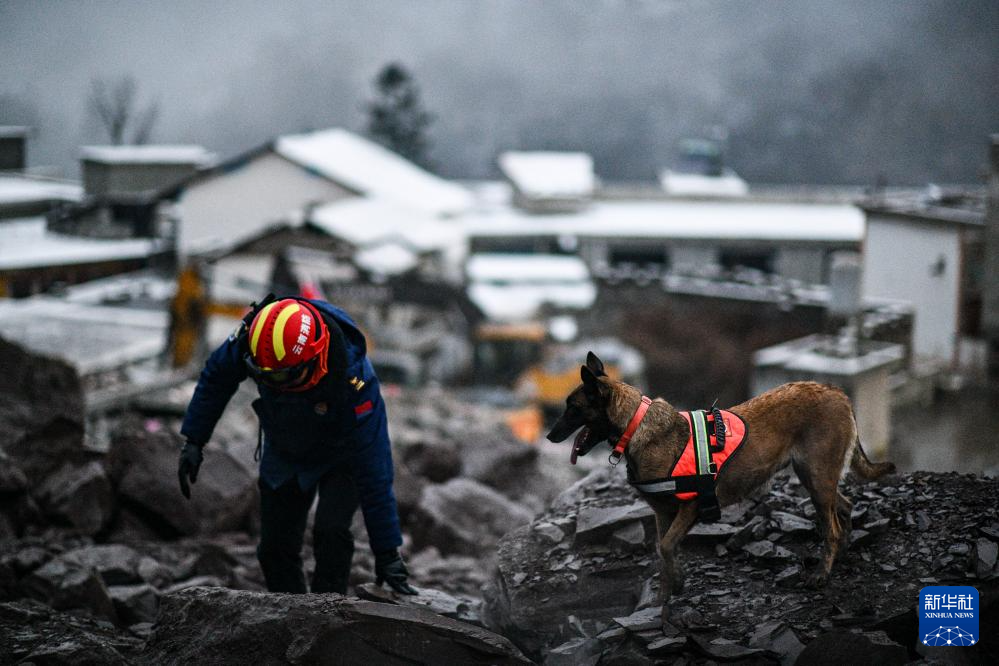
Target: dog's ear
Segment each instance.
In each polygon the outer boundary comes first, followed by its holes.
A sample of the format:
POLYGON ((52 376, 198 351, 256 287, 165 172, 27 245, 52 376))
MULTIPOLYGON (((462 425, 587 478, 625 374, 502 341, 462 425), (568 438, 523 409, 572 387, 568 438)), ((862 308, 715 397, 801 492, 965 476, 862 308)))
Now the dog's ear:
POLYGON ((581 368, 580 372, 584 390, 585 393, 596 398, 603 397, 607 389, 606 385, 589 367, 584 365, 581 368))
POLYGON ((586 363, 586 367, 591 370, 594 375, 598 377, 602 376, 606 376, 604 365, 600 359, 590 350, 587 355, 586 363))

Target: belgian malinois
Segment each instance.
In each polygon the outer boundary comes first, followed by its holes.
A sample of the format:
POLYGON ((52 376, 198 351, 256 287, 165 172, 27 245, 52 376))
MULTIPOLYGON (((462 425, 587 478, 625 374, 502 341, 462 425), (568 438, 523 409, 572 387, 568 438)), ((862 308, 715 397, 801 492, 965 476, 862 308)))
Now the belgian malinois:
MULTIPOLYGON (((838 490, 847 457, 852 471, 865 480, 876 479, 895 470, 893 463, 871 463, 860 446, 854 414, 849 398, 838 388, 813 382, 788 383, 728 409, 743 419, 748 427, 748 439, 717 476, 715 491, 721 507, 741 500, 790 463, 812 499, 823 544, 822 558, 808 581, 817 588, 825 584, 838 551, 850 532, 852 503, 838 490)), ((559 443, 582 426, 574 444, 576 455, 584 455, 599 442, 619 439, 643 400, 640 390, 607 376, 601 361, 591 352, 581 370, 582 384, 567 397, 565 411, 546 437, 559 443)), ((685 418, 664 399, 653 400, 624 453, 631 476, 641 480, 666 478, 689 440, 690 428, 685 418)), ((697 501, 681 501, 670 495, 643 496, 655 512, 661 568, 660 583, 664 622, 668 616, 667 605, 671 593, 681 591, 683 582, 675 561, 676 547, 698 518, 697 501)))

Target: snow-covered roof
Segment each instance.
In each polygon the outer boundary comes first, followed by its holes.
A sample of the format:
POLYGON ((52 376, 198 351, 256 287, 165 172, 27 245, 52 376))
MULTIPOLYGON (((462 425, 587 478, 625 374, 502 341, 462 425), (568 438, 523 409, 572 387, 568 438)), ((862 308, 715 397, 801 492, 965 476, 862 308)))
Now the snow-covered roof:
POLYGON ((62 299, 41 296, 25 299, 0 299, 0 335, 44 355, 62 358, 75 365, 82 374, 119 367, 154 357, 163 351, 169 317, 164 311, 70 303, 62 299), (108 344, 108 330, 114 330, 114 344, 108 344))
POLYGON ((467 291, 469 297, 489 319, 496 321, 522 321, 534 318, 546 302, 560 308, 583 309, 593 305, 597 291, 584 262, 577 257, 545 255, 517 255, 496 253, 474 255, 467 261, 466 270, 470 284, 467 291))
POLYGON ((575 256, 533 255, 496 253, 483 253, 470 256, 466 264, 466 273, 470 281, 477 282, 518 283, 541 283, 548 284, 577 282, 589 280, 590 276, 587 266, 581 259, 575 256))
POLYGON ((618 201, 596 202, 584 211, 556 216, 540 216, 523 213, 511 208, 496 208, 465 217, 468 236, 557 236, 677 239, 843 242, 859 242, 864 236, 865 225, 863 213, 853 205, 775 203, 751 201, 618 201))
POLYGON ((8 125, 4 126, 0 125, 0 138, 23 138, 28 136, 31 132, 31 127, 27 126, 18 126, 8 125))
POLYGON ((79 185, 62 182, 37 179, 15 176, 0 176, 0 205, 7 204, 24 204, 49 201, 60 201, 77 202, 83 197, 83 188, 79 185))
POLYGON ((0 270, 16 270, 49 266, 59 266, 147 257, 159 248, 158 241, 145 239, 109 240, 78 237, 52 233, 47 230, 44 218, 27 218, 0 222, 0 270))
POLYGON ((461 225, 455 221, 440 219, 419 208, 413 208, 388 199, 358 197, 343 199, 316 208, 311 212, 309 223, 360 248, 392 240, 402 240, 413 249, 424 251, 448 248, 455 245, 465 245, 461 225))
POLYGON ((397 243, 388 242, 378 246, 362 250, 355 254, 354 259, 358 266, 377 274, 384 276, 401 274, 415 267, 418 263, 418 256, 409 249, 397 243))
POLYGON ((747 195, 749 191, 748 184, 731 170, 726 169, 722 175, 716 176, 679 172, 667 169, 660 172, 660 183, 664 191, 670 195, 679 196, 706 197, 738 197, 747 195))
POLYGON ((361 194, 385 199, 436 215, 453 215, 468 209, 473 202, 470 193, 462 187, 431 174, 382 146, 343 129, 336 128, 316 132, 280 137, 275 144, 275 151, 284 157, 361 194))
POLYGON ((491 321, 525 321, 535 318, 543 305, 549 303, 561 308, 584 309, 592 305, 596 297, 596 287, 592 283, 583 282, 576 284, 552 285, 496 285, 485 283, 475 283, 468 287, 468 296, 491 321))
POLYGON ((503 173, 524 196, 535 199, 587 198, 592 196, 595 184, 592 158, 588 154, 579 152, 526 152, 511 151, 500 154, 499 165, 503 173))
POLYGON ((171 164, 207 166, 214 161, 215 156, 204 148, 197 145, 120 145, 116 146, 86 146, 81 148, 81 159, 109 164, 171 164))

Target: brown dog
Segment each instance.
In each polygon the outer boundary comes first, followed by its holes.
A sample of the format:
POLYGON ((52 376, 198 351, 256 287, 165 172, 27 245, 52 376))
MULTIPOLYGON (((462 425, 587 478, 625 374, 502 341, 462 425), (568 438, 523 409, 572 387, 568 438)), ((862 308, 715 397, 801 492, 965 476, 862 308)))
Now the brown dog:
MULTIPOLYGON (((811 497, 823 543, 822 559, 809 581, 818 587, 826 583, 838 550, 848 537, 852 504, 837 488, 848 456, 851 470, 866 481, 894 471, 893 463, 870 463, 860 446, 855 419, 849 399, 839 388, 811 382, 787 383, 730 409, 748 425, 748 438, 717 476, 715 489, 720 506, 740 501, 790 463, 811 497)), ((558 443, 583 426, 575 445, 575 454, 584 455, 600 441, 618 442, 643 400, 640 390, 607 377, 602 362, 591 352, 581 370, 582 384, 568 396, 566 410, 546 437, 558 443)), ((642 480, 667 478, 687 443, 691 432, 687 421, 667 402, 659 398, 652 402, 624 451, 631 478, 642 480)), ((697 501, 681 501, 672 496, 643 496, 655 512, 662 565, 660 582, 665 622, 669 595, 682 589, 682 579, 678 574, 675 559, 676 546, 698 519, 697 501)))

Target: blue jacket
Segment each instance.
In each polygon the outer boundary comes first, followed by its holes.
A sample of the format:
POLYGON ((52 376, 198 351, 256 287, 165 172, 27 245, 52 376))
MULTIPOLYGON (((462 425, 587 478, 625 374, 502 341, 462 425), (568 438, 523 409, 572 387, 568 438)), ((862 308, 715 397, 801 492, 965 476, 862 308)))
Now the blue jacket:
MULTIPOLYGON (((380 393, 378 380, 366 355, 366 342, 358 327, 344 311, 323 301, 309 300, 328 321, 333 320, 342 331, 345 342, 346 376, 337 377, 332 370, 316 387, 302 392, 280 392, 258 383, 259 398, 253 404, 265 437, 260 464, 261 479, 274 489, 295 478, 303 490, 310 490, 333 467, 348 465, 356 484, 372 551, 378 553, 398 547, 402 542, 393 485, 393 468, 385 407, 380 393)), ((248 375, 244 360, 248 348, 246 331, 242 327, 210 355, 202 372, 182 425, 181 434, 192 442, 207 443, 230 398, 248 375)))

